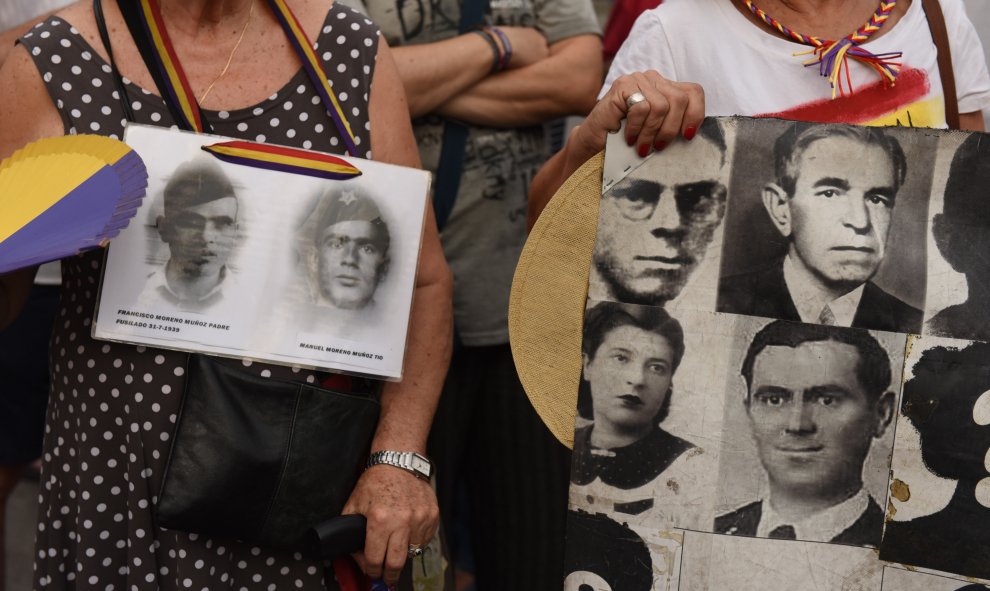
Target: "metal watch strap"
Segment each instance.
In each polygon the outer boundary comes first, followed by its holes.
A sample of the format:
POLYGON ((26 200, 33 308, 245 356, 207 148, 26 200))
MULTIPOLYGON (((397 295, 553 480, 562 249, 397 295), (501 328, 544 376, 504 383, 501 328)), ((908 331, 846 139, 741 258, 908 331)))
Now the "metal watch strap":
POLYGON ((367 465, 369 468, 375 465, 382 464, 388 465, 408 471, 417 477, 424 480, 429 481, 433 473, 433 465, 429 458, 418 453, 414 452, 403 452, 388 450, 382 450, 370 454, 367 465))

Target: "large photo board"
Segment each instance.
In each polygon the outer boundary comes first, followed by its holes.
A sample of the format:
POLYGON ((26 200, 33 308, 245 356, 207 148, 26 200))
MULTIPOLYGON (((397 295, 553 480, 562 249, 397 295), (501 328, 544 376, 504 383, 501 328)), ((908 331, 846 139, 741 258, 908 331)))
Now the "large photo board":
POLYGON ((990 581, 990 328, 990 207, 990 144, 984 134, 899 128, 874 128, 734 118, 706 120, 696 137, 629 164, 608 155, 583 333, 583 363, 571 480, 564 589, 609 591, 981 589, 990 581))
POLYGON ((400 379, 430 177, 423 171, 349 157, 344 160, 362 172, 353 179, 333 180, 224 162, 201 149, 226 139, 143 126, 128 126, 125 140, 148 164, 149 194, 132 223, 110 244, 94 331, 96 338, 396 379, 400 379))

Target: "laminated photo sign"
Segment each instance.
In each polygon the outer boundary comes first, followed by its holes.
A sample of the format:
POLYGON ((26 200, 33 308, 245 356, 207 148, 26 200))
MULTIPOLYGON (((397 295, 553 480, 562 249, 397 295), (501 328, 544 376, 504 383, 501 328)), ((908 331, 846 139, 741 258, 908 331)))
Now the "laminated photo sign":
MULTIPOLYGON (((563 589, 604 591, 735 590, 879 591, 912 589, 983 590, 990 584, 990 232, 990 142, 985 134, 902 128, 879 128, 733 118, 706 120, 692 141, 679 141, 645 159, 607 153, 583 322, 563 589)), ((538 224, 533 236, 551 234, 538 224)))
POLYGON ((400 380, 430 177, 424 171, 359 159, 229 141, 224 138, 131 125, 124 140, 147 162, 149 175, 148 195, 132 224, 110 244, 93 333, 96 338, 400 380))

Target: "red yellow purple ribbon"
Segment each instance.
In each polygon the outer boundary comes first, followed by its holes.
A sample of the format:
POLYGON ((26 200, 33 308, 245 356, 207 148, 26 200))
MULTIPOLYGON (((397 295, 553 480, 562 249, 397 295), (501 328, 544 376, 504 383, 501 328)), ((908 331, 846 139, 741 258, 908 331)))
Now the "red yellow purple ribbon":
POLYGON ((333 180, 346 180, 363 174, 360 170, 342 158, 330 155, 298 149, 238 140, 203 146, 202 149, 223 161, 235 164, 311 176, 333 180))
POLYGON ((860 46, 867 41, 882 28, 895 8, 898 0, 880 0, 878 7, 868 22, 846 37, 838 40, 829 40, 802 34, 787 27, 756 6, 753 0, 741 0, 744 5, 760 20, 783 35, 799 43, 812 46, 812 49, 795 53, 795 56, 812 55, 813 57, 804 63, 805 67, 817 65, 822 76, 828 79, 832 89, 832 98, 854 91, 848 65, 848 59, 857 60, 876 71, 887 86, 893 86, 903 64, 898 61, 902 56, 902 52, 890 52, 875 54, 860 46))
POLYGON ((164 24, 161 11, 157 0, 140 0, 142 21, 154 46, 158 65, 168 83, 162 91, 167 93, 172 101, 179 106, 182 113, 192 129, 201 134, 205 131, 199 106, 179 61, 164 24))
MULTIPOLYGON (((190 128, 199 133, 207 131, 198 104, 179 61, 164 25, 158 0, 140 0, 142 22, 155 49, 157 64, 164 77, 166 87, 162 90, 180 109, 190 128)), ((337 129, 349 154, 354 155, 358 153, 354 137, 344 112, 340 106, 312 45, 298 21, 283 0, 267 0, 299 57, 337 129)))
POLYGON ((267 0, 270 6, 286 32, 288 38, 298 54, 311 80, 322 99, 328 113, 333 120, 343 140, 349 154, 354 155, 358 154, 352 132, 345 114, 341 108, 311 43, 300 24, 283 0, 267 0))

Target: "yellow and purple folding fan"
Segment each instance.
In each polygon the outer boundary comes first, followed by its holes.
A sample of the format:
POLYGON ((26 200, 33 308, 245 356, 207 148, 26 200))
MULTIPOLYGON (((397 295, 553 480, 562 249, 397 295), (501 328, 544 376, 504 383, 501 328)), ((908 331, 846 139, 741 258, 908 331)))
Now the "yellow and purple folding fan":
POLYGON ((36 141, 19 150, 0 164, 0 273, 59 259, 89 249, 103 246, 126 226, 139 207, 147 189, 147 171, 141 158, 124 143, 107 137, 90 135, 74 135, 36 141))

